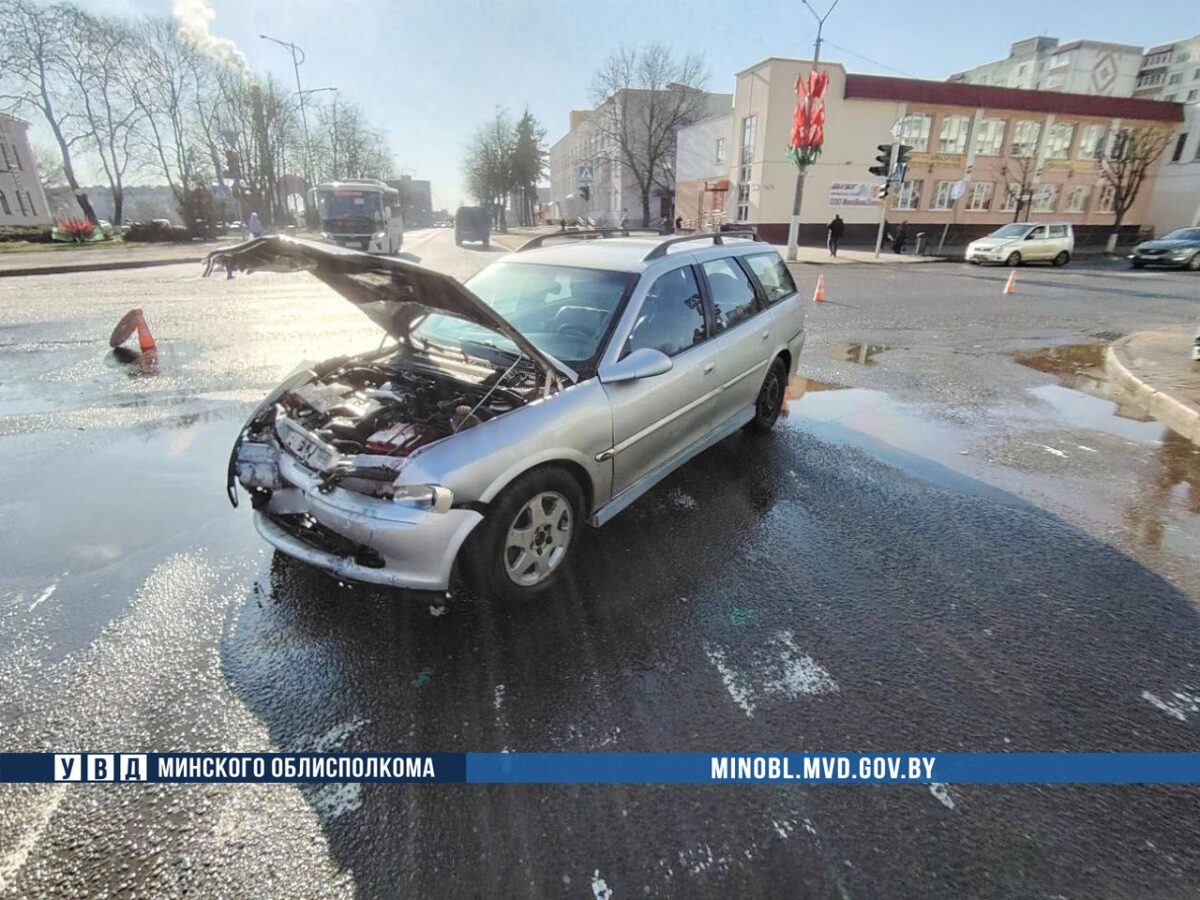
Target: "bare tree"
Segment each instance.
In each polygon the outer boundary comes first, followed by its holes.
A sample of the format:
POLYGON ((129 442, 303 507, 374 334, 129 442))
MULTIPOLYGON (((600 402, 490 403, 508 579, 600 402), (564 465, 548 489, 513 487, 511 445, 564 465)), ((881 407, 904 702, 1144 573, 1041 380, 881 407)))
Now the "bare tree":
POLYGON ((1146 178, 1161 156, 1170 140, 1171 129, 1158 125, 1145 125, 1121 130, 1113 136, 1111 147, 1097 158, 1097 167, 1102 183, 1112 190, 1114 222, 1107 243, 1107 252, 1114 252, 1125 215, 1133 205, 1146 178))
POLYGON ((674 189, 674 165, 677 131, 697 121, 707 112, 703 85, 707 75, 703 59, 698 56, 675 57, 665 46, 655 43, 642 48, 621 48, 612 54, 595 77, 592 90, 597 107, 590 120, 601 138, 600 158, 616 163, 615 171, 627 170, 636 182, 641 199, 643 227, 651 224, 650 199, 654 187, 670 194, 674 189))
POLYGON ((1015 194, 1014 214, 1013 222, 1019 222, 1023 210, 1028 220, 1029 208, 1032 204, 1033 189, 1038 175, 1037 160, 1035 155, 1011 156, 1002 167, 1001 173, 1005 178, 1005 192, 1015 194), (1015 191, 1011 190, 1015 185, 1015 191))
POLYGON ((335 96, 330 102, 314 103, 317 135, 313 138, 314 168, 318 180, 333 180, 343 178, 370 178, 385 179, 391 175, 392 163, 386 140, 382 134, 372 129, 358 107, 335 96))
POLYGON ((498 109, 493 118, 477 130, 468 146, 464 167, 468 188, 477 201, 487 209, 498 228, 503 231, 507 228, 505 209, 508 198, 515 185, 513 161, 517 142, 517 132, 504 110, 498 109))
POLYGON ((76 175, 73 148, 87 137, 73 110, 66 76, 67 15, 64 7, 43 7, 27 0, 10 0, 4 11, 4 27, 0 34, 0 56, 4 61, 4 88, 0 96, 0 103, 39 111, 50 129, 62 160, 64 175, 85 217, 94 224, 98 221, 94 210, 76 175))
POLYGON ((75 125, 86 135, 88 148, 99 160, 109 187, 113 205, 113 222, 118 225, 122 223, 125 178, 132 159, 132 147, 135 129, 143 113, 133 101, 121 76, 121 61, 134 51, 132 33, 118 20, 96 18, 74 7, 60 7, 64 22, 64 41, 61 55, 63 75, 69 82, 75 125))

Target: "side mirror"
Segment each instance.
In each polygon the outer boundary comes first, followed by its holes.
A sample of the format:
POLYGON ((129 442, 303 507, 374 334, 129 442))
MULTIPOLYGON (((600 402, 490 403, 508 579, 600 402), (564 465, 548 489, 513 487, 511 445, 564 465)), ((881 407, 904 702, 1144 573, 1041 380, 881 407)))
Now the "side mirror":
POLYGON ((673 368, 672 360, 661 351, 650 348, 639 348, 612 365, 602 366, 599 371, 599 378, 602 383, 609 384, 636 380, 664 374, 673 368))

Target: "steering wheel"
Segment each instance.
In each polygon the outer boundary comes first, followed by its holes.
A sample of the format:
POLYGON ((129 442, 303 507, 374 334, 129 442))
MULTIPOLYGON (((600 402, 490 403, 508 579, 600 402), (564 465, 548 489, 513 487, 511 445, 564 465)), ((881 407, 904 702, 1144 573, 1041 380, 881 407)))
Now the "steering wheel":
POLYGON ((557 333, 584 341, 588 341, 593 337, 592 332, 580 325, 573 323, 565 323, 560 325, 555 329, 557 333))

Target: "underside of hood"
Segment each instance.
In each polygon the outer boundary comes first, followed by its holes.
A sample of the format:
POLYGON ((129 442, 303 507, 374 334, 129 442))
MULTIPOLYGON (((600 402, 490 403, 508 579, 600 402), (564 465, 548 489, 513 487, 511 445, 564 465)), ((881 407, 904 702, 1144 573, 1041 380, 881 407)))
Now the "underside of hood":
POLYGON ((406 341, 419 319, 432 312, 453 316, 493 331, 512 341, 524 355, 537 364, 549 377, 572 383, 579 378, 571 368, 537 349, 520 331, 454 278, 407 261, 353 251, 331 245, 282 236, 266 236, 214 251, 206 257, 204 275, 208 276, 216 266, 230 273, 263 271, 286 272, 307 271, 345 298, 397 340, 406 341))

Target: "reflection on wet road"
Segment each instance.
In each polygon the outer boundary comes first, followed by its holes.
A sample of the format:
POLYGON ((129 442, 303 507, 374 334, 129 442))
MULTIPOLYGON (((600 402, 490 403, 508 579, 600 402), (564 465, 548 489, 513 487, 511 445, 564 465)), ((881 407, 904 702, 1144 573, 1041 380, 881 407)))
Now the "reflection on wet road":
MULTIPOLYGON (((858 311, 813 311, 805 376, 790 385, 789 418, 766 440, 738 434, 694 460, 603 529, 588 533, 578 569, 548 603, 505 609, 456 586, 448 597, 345 585, 267 550, 223 492, 228 446, 250 407, 298 361, 371 346, 378 338, 362 317, 295 275, 197 282, 194 273, 170 269, 97 276, 86 313, 64 299, 52 279, 23 280, 41 307, 0 304, 0 429, 5 581, 0 604, 0 710, 8 749, 455 750, 1194 750, 1200 718, 1196 449, 1111 395, 1092 349, 1019 337, 1000 349, 983 337, 883 336, 892 326, 836 319, 858 311), (103 339, 137 289, 159 344, 158 375, 132 379, 103 339)), ((616 896, 887 896, 1185 896, 1200 877, 1200 792, 1192 788, 794 787, 346 786, 7 790, 0 794, 0 897, 178 894, 206 897, 595 896, 600 884, 616 896)), ((432 264, 468 267, 476 256, 453 248, 448 231, 406 245, 432 264)))

